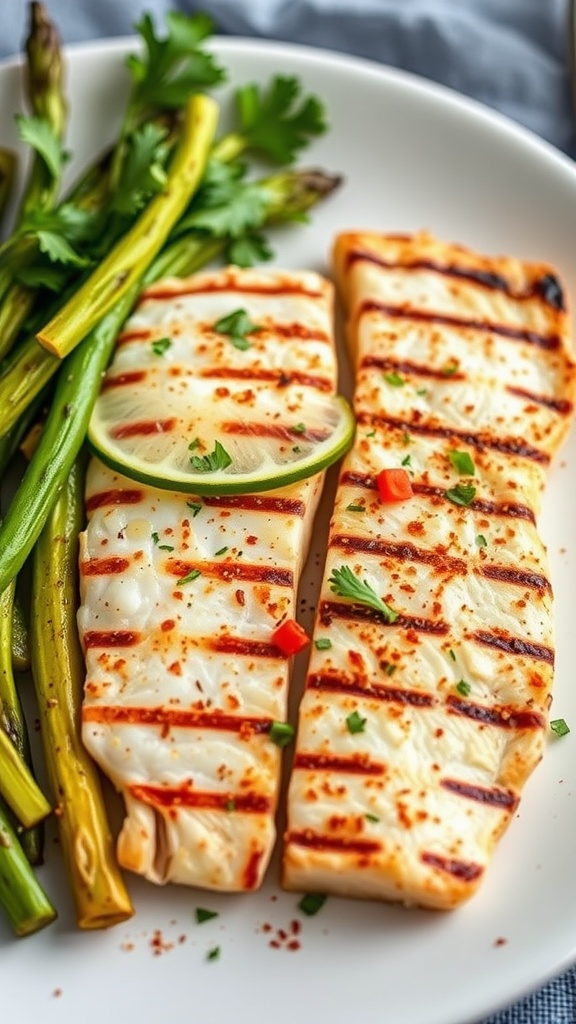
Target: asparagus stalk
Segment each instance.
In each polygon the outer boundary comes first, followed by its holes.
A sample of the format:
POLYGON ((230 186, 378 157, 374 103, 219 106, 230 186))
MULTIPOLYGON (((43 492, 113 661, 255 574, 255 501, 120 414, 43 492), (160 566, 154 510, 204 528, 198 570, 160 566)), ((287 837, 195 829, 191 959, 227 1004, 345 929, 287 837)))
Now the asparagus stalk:
POLYGON ((191 98, 186 106, 181 138, 174 152, 170 166, 165 191, 152 199, 136 222, 70 299, 37 334, 38 342, 50 352, 62 358, 72 351, 89 332, 141 278, 147 268, 165 243, 172 228, 184 211, 200 182, 216 129, 218 114, 218 105, 211 97, 199 94, 191 98))
POLYGON ((0 728, 0 794, 4 799, 17 818, 25 827, 29 828, 45 818, 52 811, 52 807, 40 789, 28 767, 21 756, 17 748, 8 735, 4 728, 0 728))
POLYGON ((21 847, 16 834, 1 804, 0 805, 0 902, 16 935, 22 937, 32 934, 54 921, 57 915, 56 911, 37 879, 21 847))
POLYGON ((48 776, 57 807, 57 819, 61 844, 74 896, 79 927, 83 929, 104 928, 128 919, 134 912, 114 856, 114 849, 96 767, 84 749, 80 736, 80 715, 84 678, 84 663, 76 626, 76 597, 78 581, 78 536, 83 524, 83 459, 73 465, 34 551, 32 581, 32 668, 40 715, 42 737, 48 776))
MULTIPOLYGON (((58 140, 63 140, 67 119, 67 108, 63 84, 64 70, 60 42, 56 28, 49 19, 44 5, 34 0, 30 6, 30 28, 26 43, 27 60, 24 71, 25 90, 30 108, 35 116, 48 124, 58 140)), ((8 352, 34 303, 34 291, 14 280, 5 249, 13 244, 18 251, 24 249, 24 262, 28 262, 36 253, 36 248, 23 239, 17 240, 17 235, 4 246, 3 269, 0 275, 0 294, 2 301, 0 308, 0 359, 8 352)), ((31 211, 51 208, 57 199, 60 186, 60 174, 49 168, 38 152, 34 153, 18 216, 18 223, 31 211)))
MULTIPOLYGON (((29 105, 35 116, 42 119, 50 125, 56 138, 62 141, 67 123, 67 106, 64 93, 63 80, 64 70, 60 42, 56 28, 49 19, 44 4, 34 0, 30 5, 30 29, 26 44, 25 86, 29 105)), ((23 199, 21 210, 22 215, 31 210, 50 208, 56 200, 60 184, 59 176, 55 176, 40 156, 35 153, 23 199)))

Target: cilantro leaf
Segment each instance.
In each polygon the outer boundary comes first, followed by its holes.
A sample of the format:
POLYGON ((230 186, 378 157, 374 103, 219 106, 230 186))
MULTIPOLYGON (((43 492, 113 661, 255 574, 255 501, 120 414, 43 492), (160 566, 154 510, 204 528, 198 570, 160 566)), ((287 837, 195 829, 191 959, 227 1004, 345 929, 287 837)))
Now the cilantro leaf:
POLYGON ((299 153, 310 141, 312 137, 323 134, 327 129, 324 107, 317 97, 311 96, 301 99, 301 84, 296 76, 274 76, 266 91, 255 84, 249 84, 236 91, 235 98, 239 116, 241 131, 250 146, 275 163, 286 165, 293 163, 299 153))
POLYGON ((167 131, 152 123, 147 123, 132 133, 128 140, 125 156, 122 162, 119 182, 114 194, 113 209, 120 213, 129 215, 135 213, 142 208, 150 197, 162 190, 166 183, 167 176, 164 164, 168 153, 168 147, 163 143, 167 136, 167 131))
POLYGON ((346 564, 334 569, 328 581, 332 591, 336 594, 367 606, 381 613, 387 623, 394 623, 398 618, 398 613, 377 595, 373 588, 365 581, 361 581, 346 564))
POLYGON ((91 261, 87 258, 82 256, 74 250, 64 236, 55 232, 47 230, 40 230, 36 232, 36 238, 41 252, 45 253, 51 261, 78 267, 86 267, 91 261))
POLYGON ((271 200, 270 191, 263 183, 243 180, 247 169, 238 160, 227 166, 219 160, 211 160, 203 179, 202 185, 188 212, 177 227, 179 233, 193 229, 203 230, 215 237, 224 237, 239 238, 250 229, 259 228, 264 223, 271 200))
POLYGON ((215 446, 213 451, 203 456, 191 456, 190 461, 194 469, 198 472, 215 472, 226 468, 231 465, 232 460, 229 454, 220 442, 216 439, 215 446))
POLYGON ((171 12, 166 15, 167 35, 163 38, 157 36, 153 20, 147 12, 135 26, 144 43, 144 51, 141 55, 133 54, 128 57, 127 63, 133 82, 130 104, 132 111, 139 109, 142 114, 149 108, 177 109, 183 106, 191 93, 221 83, 226 77, 226 71, 218 65, 214 56, 201 49, 200 44, 213 32, 213 23, 210 17, 203 13, 188 15, 178 12, 171 12))
POLYGON ((272 259, 274 255, 274 251, 270 246, 266 238, 262 233, 252 231, 232 240, 226 249, 227 261, 240 267, 247 268, 272 259))
POLYGON ((48 120, 44 118, 32 116, 16 115, 15 119, 17 123, 21 140, 32 147, 44 162, 49 172, 54 178, 58 178, 67 159, 68 155, 63 148, 56 132, 48 120))

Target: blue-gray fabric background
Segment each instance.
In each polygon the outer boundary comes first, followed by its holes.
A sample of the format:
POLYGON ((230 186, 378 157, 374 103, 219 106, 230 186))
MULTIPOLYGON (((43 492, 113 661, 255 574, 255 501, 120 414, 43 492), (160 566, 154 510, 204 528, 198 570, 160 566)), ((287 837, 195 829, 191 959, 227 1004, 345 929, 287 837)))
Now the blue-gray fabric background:
MULTIPOLYGON (((189 12, 200 9, 210 12, 219 33, 272 38, 343 51, 410 71, 446 85, 508 115, 575 159, 576 145, 569 80, 568 0, 204 0, 198 4, 192 0, 45 0, 65 43, 129 34, 145 9, 160 17, 171 8, 189 12)), ((489 1024, 576 1024, 576 967, 517 1004, 490 1018, 489 1024)), ((0 0, 0 59, 20 52, 27 27, 28 9, 26 0, 0 0)))

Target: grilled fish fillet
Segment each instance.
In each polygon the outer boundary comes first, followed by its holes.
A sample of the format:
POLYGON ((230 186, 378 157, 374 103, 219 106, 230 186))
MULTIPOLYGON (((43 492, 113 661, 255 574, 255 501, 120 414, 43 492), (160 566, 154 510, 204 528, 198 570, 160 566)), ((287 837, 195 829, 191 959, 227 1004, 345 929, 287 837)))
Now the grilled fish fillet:
MULTIPOLYGON (((323 481, 322 474, 291 487, 257 495, 197 498, 144 486, 116 474, 94 458, 89 469, 86 492, 88 526, 81 538, 81 605, 77 621, 87 663, 82 737, 87 748, 125 800, 126 816, 117 845, 121 865, 157 883, 174 882, 230 891, 253 890, 260 885, 273 847, 282 753, 268 736, 272 722, 285 720, 290 662, 272 641, 273 630, 286 618, 295 618, 295 594, 323 481)), ((333 285, 314 273, 240 271, 227 269, 153 287, 144 293, 120 340, 104 386, 121 389, 146 379, 156 392, 164 387, 166 409, 170 408, 170 388, 200 375, 205 402, 224 400, 236 411, 241 429, 251 428, 258 445, 258 422, 252 423, 255 391, 266 389, 273 403, 275 387, 290 398, 296 424, 317 388, 335 390, 336 366, 332 327, 333 285), (243 351, 213 331, 215 321, 241 306, 260 328, 243 351), (169 337, 173 343, 160 360, 152 348, 153 340, 169 337)))
POLYGON ((542 756, 553 679, 554 645, 552 598, 546 552, 536 525, 547 468, 572 423, 576 369, 570 348, 568 316, 562 288, 552 267, 508 258, 487 258, 424 234, 408 237, 349 232, 337 238, 334 254, 336 276, 347 313, 348 339, 355 363, 357 438, 341 470, 330 536, 288 796, 288 819, 283 860, 283 882, 287 889, 329 892, 448 909, 467 901, 481 883, 498 840, 516 810, 524 784, 542 756), (394 622, 334 586, 334 574, 345 565, 398 615, 394 622), (399 502, 380 501, 376 478, 384 468, 405 467, 414 496, 399 502))

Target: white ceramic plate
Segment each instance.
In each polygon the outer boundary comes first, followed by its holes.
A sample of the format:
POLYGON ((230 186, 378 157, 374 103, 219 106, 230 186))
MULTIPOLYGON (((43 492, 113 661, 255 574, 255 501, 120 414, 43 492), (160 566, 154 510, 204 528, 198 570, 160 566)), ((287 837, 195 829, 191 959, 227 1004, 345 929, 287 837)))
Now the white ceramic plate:
MULTIPOLYGON (((105 933, 78 933, 57 847, 51 834, 41 877, 60 909, 59 923, 35 936, 16 942, 0 921, 0 984, 2 1016, 60 1024, 115 1022, 230 1024, 348 1023, 357 1016, 368 1024, 465 1024, 515 1000, 576 959, 576 692, 573 669, 576 659, 574 508, 571 483, 576 467, 575 432, 552 472, 541 525, 549 543, 556 600, 558 651, 554 717, 565 717, 574 729, 564 740, 552 738, 545 759, 528 784, 518 817, 505 835, 483 889, 465 908, 447 915, 331 898, 316 918, 300 918, 294 896, 279 891, 274 863, 262 893, 248 896, 215 896, 181 888, 157 889, 137 879, 129 881, 138 912, 130 922, 105 933), (270 947, 278 929, 289 930, 296 919, 302 920, 299 951, 270 947), (197 905, 218 909, 220 917, 199 927, 193 920, 197 905), (207 949, 220 945, 220 960, 206 962, 207 949), (153 955, 155 934, 165 945, 159 955, 153 955)), ((482 249, 555 262, 572 294, 576 295, 576 173, 569 162, 513 124, 449 92, 412 77, 338 55, 284 45, 225 39, 215 45, 235 83, 267 79, 278 71, 295 73, 327 103, 333 130, 305 155, 306 165, 318 164, 346 175, 343 189, 314 214, 311 225, 284 232, 278 242, 276 263, 328 271, 327 255, 336 230, 361 227, 406 231, 427 227, 440 236, 482 249)), ((126 40, 70 48, 68 55, 72 114, 69 144, 80 162, 113 135, 126 85, 123 57, 126 40)), ((15 142, 12 114, 21 104, 19 70, 14 64, 0 67, 0 140, 15 142)), ((318 563, 312 556, 302 592, 308 598, 318 563)))

